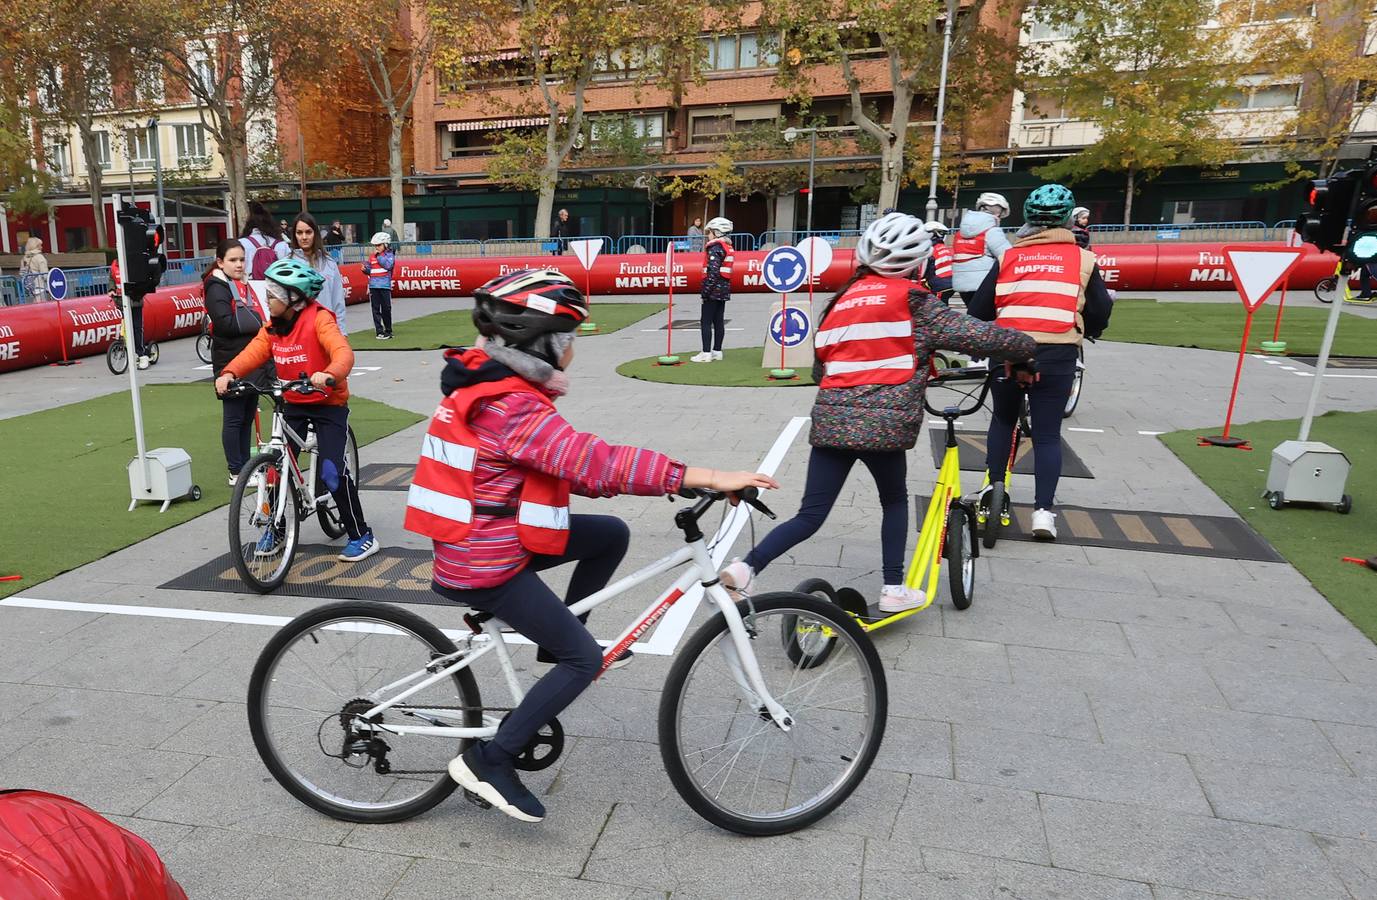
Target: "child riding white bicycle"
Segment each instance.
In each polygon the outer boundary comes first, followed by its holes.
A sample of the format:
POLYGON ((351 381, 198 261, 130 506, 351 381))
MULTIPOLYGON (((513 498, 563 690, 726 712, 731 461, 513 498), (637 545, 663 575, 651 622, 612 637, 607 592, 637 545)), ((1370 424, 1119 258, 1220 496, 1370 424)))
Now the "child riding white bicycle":
POLYGON ((593 434, 577 432, 555 409, 554 399, 568 391, 575 329, 589 315, 586 300, 568 277, 555 270, 523 270, 495 278, 475 291, 474 321, 481 336, 475 348, 448 351, 440 385, 445 396, 431 421, 408 499, 406 528, 434 540, 434 590, 446 598, 491 614, 540 646, 539 661, 556 663, 505 719, 493 740, 477 742, 449 764, 450 774, 459 784, 510 816, 529 823, 543 820, 544 805, 519 782, 513 763, 539 729, 557 716, 590 684, 602 665, 602 650, 582 622, 566 608, 606 586, 628 548, 630 529, 614 516, 568 515, 568 496, 663 495, 688 486, 730 492, 750 487, 777 487, 775 480, 762 474, 695 468, 650 450, 608 444, 593 434), (535 573, 568 562, 576 563, 567 594, 561 601, 535 573))
MULTIPOLYGON (((364 517, 357 486, 349 474, 345 461, 349 416, 347 379, 354 362, 353 352, 337 325, 334 315, 314 301, 325 282, 307 263, 297 259, 286 259, 271 263, 266 272, 270 320, 244 349, 225 366, 215 382, 216 393, 223 396, 233 381, 272 361, 281 380, 288 381, 306 373, 317 393, 287 392, 286 425, 303 436, 309 425, 315 429, 322 481, 333 497, 349 540, 338 558, 353 563, 377 553, 380 546, 364 517)), ((271 528, 263 533, 257 553, 264 556, 275 552, 276 534, 271 528)))

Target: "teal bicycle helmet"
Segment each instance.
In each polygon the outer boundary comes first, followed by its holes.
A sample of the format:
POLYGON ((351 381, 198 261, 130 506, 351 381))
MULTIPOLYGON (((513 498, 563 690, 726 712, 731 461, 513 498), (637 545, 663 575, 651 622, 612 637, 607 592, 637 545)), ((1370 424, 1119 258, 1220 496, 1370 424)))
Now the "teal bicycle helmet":
POLYGON ((267 280, 287 289, 290 294, 299 294, 308 299, 316 299, 324 285, 324 278, 303 260, 292 258, 278 260, 270 265, 264 273, 267 280))
POLYGON ((1066 225, 1075 206, 1074 196, 1069 189, 1059 184, 1044 184, 1033 191, 1025 201, 1023 208, 1025 222, 1032 225, 1053 227, 1066 225))

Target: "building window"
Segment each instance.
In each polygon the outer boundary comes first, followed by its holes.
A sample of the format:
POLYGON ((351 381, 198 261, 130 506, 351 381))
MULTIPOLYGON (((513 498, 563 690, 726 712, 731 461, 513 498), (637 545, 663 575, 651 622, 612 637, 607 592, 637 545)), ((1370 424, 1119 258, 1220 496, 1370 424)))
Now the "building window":
POLYGON ((591 146, 598 148, 617 141, 624 129, 638 138, 645 147, 652 148, 662 145, 664 138, 664 114, 660 113, 601 116, 594 118, 590 121, 591 146))
POLYGON ((634 77, 636 72, 644 66, 645 55, 638 48, 612 50, 611 54, 600 54, 595 62, 595 70, 594 80, 603 81, 625 80, 634 77))
POLYGON ((161 104, 164 99, 164 82, 162 68, 156 63, 146 63, 139 66, 135 73, 134 80, 134 89, 136 101, 142 104, 161 104))
POLYGON ((193 166, 202 167, 208 164, 209 156, 206 149, 205 130, 200 124, 188 124, 174 126, 177 152, 177 162, 179 166, 193 166))
POLYGON ((768 35, 752 32, 748 33, 716 35, 700 38, 705 50, 703 69, 711 71, 727 71, 771 68, 778 65, 779 58, 777 50, 778 40, 768 35))
POLYGON ((1271 109, 1295 107, 1299 104, 1301 84, 1273 84, 1253 87, 1242 86, 1230 90, 1226 95, 1221 108, 1227 111, 1251 109, 1271 109))
POLYGON ((734 120, 730 114, 696 114, 691 117, 691 127, 690 142, 694 145, 720 142, 726 139, 734 130, 734 120))
POLYGON ((61 69, 55 66, 47 66, 40 70, 37 91, 39 106, 42 111, 48 113, 53 113, 57 111, 59 105, 63 82, 61 69))
POLYGON ((192 69, 195 73, 197 80, 207 95, 213 95, 215 91, 216 78, 214 68, 208 52, 203 48, 190 44, 187 47, 188 56, 192 69))
POLYGON ((1048 92, 1029 92, 1024 95, 1024 120, 1043 119, 1063 119, 1068 118, 1065 107, 1065 98, 1061 95, 1048 92))
POLYGON ((127 155, 131 169, 150 169, 154 167, 153 135, 151 130, 146 128, 132 128, 126 129, 125 136, 127 155))
POLYGON ((44 157, 48 172, 59 178, 69 178, 72 173, 70 162, 69 147, 65 138, 57 137, 45 141, 44 148, 44 157))
POLYGON ((781 115, 780 104, 752 104, 724 110, 718 109, 700 112, 690 112, 690 144, 695 145, 718 143, 724 140, 733 133, 779 120, 781 115))
POLYGON ((95 147, 95 157, 87 161, 88 170, 94 166, 102 171, 109 171, 112 167, 111 141, 109 131, 94 131, 95 147))

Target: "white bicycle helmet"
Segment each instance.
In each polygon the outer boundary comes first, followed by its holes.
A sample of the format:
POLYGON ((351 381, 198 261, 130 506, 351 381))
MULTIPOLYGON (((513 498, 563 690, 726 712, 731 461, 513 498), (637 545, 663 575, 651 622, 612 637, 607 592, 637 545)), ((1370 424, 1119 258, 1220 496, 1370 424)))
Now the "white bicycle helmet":
POLYGON ((899 278, 911 276, 925 265, 932 252, 931 238, 922 221, 910 215, 895 212, 884 216, 872 223, 861 237, 855 251, 857 263, 882 276, 899 278))
POLYGON ((996 218, 1002 218, 1008 215, 1010 208, 1007 199, 1001 194, 990 192, 984 192, 977 197, 975 208, 979 210, 986 207, 997 207, 1003 210, 996 215, 996 218))
POLYGON ((724 236, 730 234, 734 227, 732 221, 724 217, 719 216, 711 219, 705 224, 705 230, 712 231, 724 236))
POLYGON ((1086 207, 1077 207, 1073 209, 1071 216, 1071 222, 1075 223, 1083 214, 1088 216, 1090 212, 1086 207))
POLYGON ((934 220, 934 221, 925 222, 923 227, 931 234, 938 237, 943 237, 950 232, 950 228, 942 222, 934 220))

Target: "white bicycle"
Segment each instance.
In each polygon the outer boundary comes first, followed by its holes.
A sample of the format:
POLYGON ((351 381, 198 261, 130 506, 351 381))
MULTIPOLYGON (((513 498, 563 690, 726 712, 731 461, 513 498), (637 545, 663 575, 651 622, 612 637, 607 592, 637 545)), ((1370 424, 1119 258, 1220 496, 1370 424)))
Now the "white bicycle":
MULTIPOLYGON (((658 715, 660 752, 670 780, 691 808, 720 828, 748 835, 778 835, 811 825, 841 804, 863 780, 881 744, 887 715, 887 683, 875 648, 848 612, 810 595, 781 592, 732 601, 720 582, 698 520, 726 494, 687 489, 694 503, 674 516, 687 545, 570 607, 578 615, 686 563, 689 567, 607 648, 599 678, 619 654, 654 626, 674 603, 699 582, 717 611, 685 642, 666 679, 658 715), (780 642, 781 632, 807 635, 798 642, 780 642)), ((473 740, 492 738, 504 716, 524 697, 502 629, 487 613, 464 616, 470 630, 458 643, 414 612, 382 603, 356 601, 325 605, 295 618, 271 639, 257 661, 249 687, 248 712, 254 745, 274 778, 299 801, 337 820, 383 824, 411 818, 439 804, 457 788, 445 766, 473 740), (485 706, 472 670, 479 659, 495 657, 512 698, 511 706, 485 706)), ((556 720, 539 733, 516 761, 528 772, 551 766, 564 749, 563 729, 556 720)), ((740 499, 771 516, 752 490, 740 499)))

